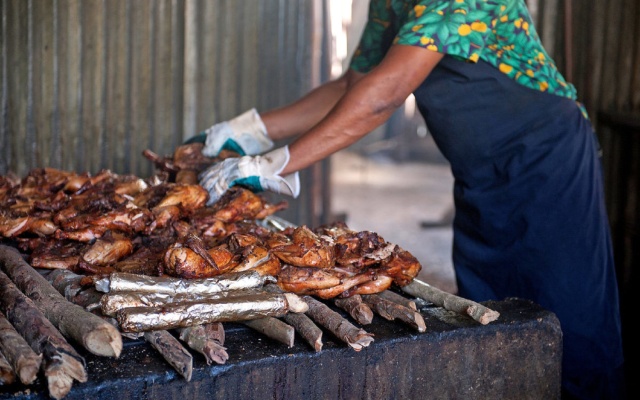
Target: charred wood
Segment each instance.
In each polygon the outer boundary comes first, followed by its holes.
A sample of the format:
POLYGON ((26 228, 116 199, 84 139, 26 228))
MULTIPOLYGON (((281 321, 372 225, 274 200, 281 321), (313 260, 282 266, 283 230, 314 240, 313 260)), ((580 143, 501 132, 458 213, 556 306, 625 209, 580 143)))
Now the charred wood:
POLYGON ((325 304, 309 296, 304 296, 303 298, 309 306, 309 310, 307 311, 307 315, 316 322, 327 329, 338 338, 346 343, 355 350, 359 351, 368 346, 374 341, 373 335, 357 327, 352 324, 338 313, 332 310, 325 304))
POLYGON ((18 289, 5 273, 0 272, 0 291, 4 294, 0 299, 0 306, 7 318, 15 328, 24 338, 35 352, 43 355, 43 361, 42 365, 48 386, 49 394, 56 399, 60 399, 67 395, 71 389, 74 380, 81 382, 87 382, 87 374, 85 368, 85 361, 67 341, 64 337, 37 307, 35 303, 18 289))
POLYGON ((496 320, 499 316, 498 312, 473 301, 445 292, 426 283, 416 279, 402 288, 403 291, 413 296, 423 299, 447 310, 468 316, 480 323, 484 325, 496 320))
POLYGON ((321 350, 323 345, 322 338, 323 332, 308 316, 302 313, 289 313, 281 317, 287 324, 292 326, 299 335, 317 352, 321 350))
POLYGON ((372 295, 363 295, 362 297, 364 302, 368 304, 378 315, 388 320, 393 320, 397 319, 412 326, 420 332, 426 332, 426 324, 421 314, 413 309, 383 298, 378 295, 374 294, 372 295))
MULTIPOLYGON (((288 313, 281 317, 283 321, 292 326, 299 335, 317 352, 321 350, 323 345, 322 340, 323 331, 313 322, 313 320, 303 313, 288 313)), ((277 284, 265 284, 265 290, 272 293, 285 293, 277 284)))
POLYGON ((334 300, 336 306, 348 312, 351 317, 357 322, 362 325, 367 325, 371 323, 373 319, 373 312, 369 306, 362 301, 362 296, 357 294, 346 298, 339 298, 334 300))
POLYGON ((81 307, 68 301, 43 277, 34 269, 24 261, 18 251, 10 247, 0 245, 0 264, 2 268, 15 284, 21 290, 27 295, 62 334, 75 340, 93 354, 110 357, 119 357, 122 347, 122 338, 118 330, 95 315, 86 311, 81 307))
POLYGON ((91 312, 100 307, 101 300, 104 293, 98 292, 93 286, 89 286, 84 282, 87 281, 86 276, 80 275, 68 270, 56 270, 40 274, 62 295, 69 301, 91 312))
POLYGON ((192 376, 193 363, 191 355, 173 335, 165 330, 157 330, 145 332, 144 337, 146 341, 150 343, 153 348, 157 350, 170 365, 182 376, 188 381, 190 381, 192 376))
POLYGON ((0 386, 2 385, 11 384, 15 382, 16 375, 12 367, 9 362, 5 357, 1 351, 0 353, 0 386))
POLYGON ((42 354, 36 354, 26 341, 15 329, 2 313, 0 313, 0 352, 5 356, 21 383, 28 385, 32 383, 36 378, 42 362, 42 354))
POLYGON ((201 325, 197 325, 190 327, 180 328, 177 330, 179 334, 179 339, 185 342, 192 349, 198 352, 204 356, 208 365, 214 362, 218 364, 225 364, 229 357, 224 345, 225 335, 223 324, 218 322, 201 325))
POLYGON ((293 347, 294 343, 295 332, 295 328, 278 319, 273 317, 265 317, 265 318, 243 321, 243 324, 273 339, 285 344, 289 347, 293 347))
POLYGON ((400 304, 413 310, 417 311, 417 306, 414 300, 409 299, 399 294, 389 290, 385 290, 377 294, 382 298, 400 304))

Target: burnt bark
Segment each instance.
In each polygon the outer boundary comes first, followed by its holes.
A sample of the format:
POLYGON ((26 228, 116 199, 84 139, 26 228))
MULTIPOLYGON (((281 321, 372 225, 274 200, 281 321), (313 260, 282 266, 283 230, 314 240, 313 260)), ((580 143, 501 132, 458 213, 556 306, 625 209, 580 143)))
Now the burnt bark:
POLYGON ((0 351, 0 386, 2 385, 11 384, 15 382, 16 375, 12 367, 9 362, 4 355, 0 351))
POLYGON ((285 344, 289 347, 293 347, 295 334, 295 329, 286 323, 274 317, 266 317, 257 319, 244 321, 243 324, 273 339, 285 344))
POLYGON ((64 335, 75 340, 93 354, 111 357, 118 357, 122 349, 122 338, 118 330, 99 317, 68 301, 43 277, 32 267, 24 261, 19 252, 11 247, 0 245, 0 266, 20 290, 33 301, 51 323, 64 335))
POLYGON ((321 350, 323 345, 322 338, 323 332, 307 315, 300 313, 289 313, 281 317, 285 322, 294 327, 295 331, 317 352, 321 350))
POLYGON ((338 313, 332 310, 325 304, 309 296, 304 296, 303 298, 309 306, 309 310, 307 311, 307 315, 316 322, 327 329, 338 338, 346 343, 355 350, 359 352, 363 348, 369 346, 374 340, 372 335, 364 330, 357 327, 352 324, 338 313))
POLYGON ((92 286, 88 286, 82 283, 86 280, 86 276, 77 274, 68 270, 54 270, 41 275, 55 288, 55 289, 69 301, 83 308, 88 311, 92 311, 100 307, 100 302, 104 293, 99 292, 92 286))
POLYGON ((4 295, 0 296, 0 308, 10 322, 35 352, 43 355, 43 365, 44 374, 47 380, 50 395, 56 399, 60 399, 70 392, 74 380, 86 383, 87 377, 84 360, 66 340, 63 336, 38 308, 34 302, 20 291, 4 272, 0 272, 0 291, 4 295))
POLYGON ((153 348, 157 350, 170 365, 188 381, 191 380, 193 365, 192 356, 182 345, 176 338, 167 331, 163 330, 145 332, 144 337, 146 341, 150 343, 153 348))
POLYGON ((40 368, 42 360, 42 355, 36 354, 26 341, 15 329, 2 313, 0 313, 0 353, 4 354, 7 360, 15 372, 21 382, 26 385, 31 384, 37 378, 37 374, 40 368))
POLYGON ((420 332, 426 332, 426 324, 421 314, 413 309, 383 298, 378 295, 374 294, 372 295, 363 295, 362 297, 364 302, 368 304, 378 315, 388 320, 393 320, 397 319, 415 328, 420 332))
POLYGON ((202 354, 205 358, 208 365, 214 362, 218 364, 225 364, 229 356, 224 346, 225 334, 223 324, 218 322, 201 325, 197 325, 190 327, 180 328, 177 330, 179 334, 179 339, 185 342, 192 349, 202 354))
POLYGON ((468 316, 480 323, 485 325, 497 319, 500 316, 498 312, 473 301, 445 292, 426 283, 416 279, 402 288, 403 291, 413 296, 421 298, 447 310, 468 316))
POLYGON ((362 325, 367 325, 371 323, 373 319, 373 312, 369 306, 363 302, 361 295, 356 294, 346 298, 336 299, 334 301, 336 306, 348 312, 351 317, 357 322, 362 325))
POLYGON ((389 290, 385 290, 377 294, 382 298, 400 304, 413 310, 417 312, 417 307, 416 302, 412 300, 405 297, 399 294, 389 290))

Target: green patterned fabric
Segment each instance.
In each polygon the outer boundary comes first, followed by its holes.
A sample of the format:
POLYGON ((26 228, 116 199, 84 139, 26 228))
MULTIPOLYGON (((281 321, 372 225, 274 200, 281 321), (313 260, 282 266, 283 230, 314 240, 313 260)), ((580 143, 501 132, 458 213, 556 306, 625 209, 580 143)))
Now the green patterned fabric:
POLYGON ((349 66, 359 72, 367 72, 380 63, 391 44, 418 46, 473 62, 484 60, 518 83, 533 89, 575 99, 577 94, 574 86, 567 82, 545 50, 534 27, 526 5, 523 0, 371 0, 368 21, 358 48, 349 66))

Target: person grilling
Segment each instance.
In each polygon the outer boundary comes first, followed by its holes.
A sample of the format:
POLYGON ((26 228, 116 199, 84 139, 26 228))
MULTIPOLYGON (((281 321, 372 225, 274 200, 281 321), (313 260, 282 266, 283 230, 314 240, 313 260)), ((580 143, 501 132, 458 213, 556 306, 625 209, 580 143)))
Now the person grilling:
POLYGON ((215 125, 193 139, 205 142, 203 154, 215 157, 223 148, 238 151, 242 157, 227 159, 206 169, 199 177, 200 184, 208 190, 212 204, 232 185, 246 185, 258 191, 265 190, 297 197, 300 190, 299 171, 356 142, 386 121, 411 93, 440 151, 449 161, 454 178, 453 261, 459 295, 478 302, 514 297, 529 299, 557 314, 563 332, 562 397, 569 399, 614 399, 623 397, 621 326, 617 287, 597 139, 585 109, 577 100, 576 88, 567 82, 543 47, 523 0, 370 0, 368 20, 348 70, 340 78, 322 84, 297 101, 283 107, 258 113, 255 109, 215 125), (274 141, 294 138, 290 144, 274 149, 274 141))

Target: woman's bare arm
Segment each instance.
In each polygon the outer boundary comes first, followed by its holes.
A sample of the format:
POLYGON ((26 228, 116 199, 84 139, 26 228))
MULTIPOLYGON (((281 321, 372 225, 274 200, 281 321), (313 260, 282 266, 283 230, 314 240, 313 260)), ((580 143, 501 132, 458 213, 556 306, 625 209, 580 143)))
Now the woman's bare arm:
POLYGON ((443 54, 415 46, 393 45, 379 66, 350 85, 344 94, 330 110, 324 119, 289 145, 291 159, 281 174, 285 175, 305 168, 352 144, 386 121, 406 99, 426 78, 443 56, 443 54))
POLYGON ((273 140, 279 140, 297 136, 308 131, 326 116, 329 112, 353 84, 364 75, 350 70, 339 78, 319 86, 297 101, 289 105, 268 111, 260 114, 261 118, 266 126, 269 137, 273 140))

